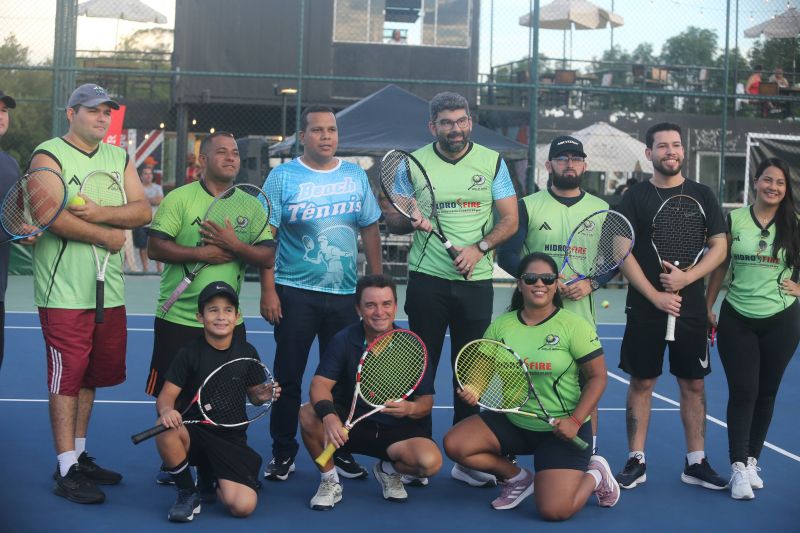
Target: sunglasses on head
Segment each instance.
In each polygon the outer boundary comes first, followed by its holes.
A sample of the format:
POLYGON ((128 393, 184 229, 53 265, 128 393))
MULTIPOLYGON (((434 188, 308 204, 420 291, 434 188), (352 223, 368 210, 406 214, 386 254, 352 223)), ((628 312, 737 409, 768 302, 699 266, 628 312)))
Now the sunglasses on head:
POLYGON ((519 278, 527 285, 534 285, 537 281, 541 280, 544 285, 552 285, 557 280, 557 275, 553 273, 545 273, 541 274, 533 273, 525 273, 519 278))

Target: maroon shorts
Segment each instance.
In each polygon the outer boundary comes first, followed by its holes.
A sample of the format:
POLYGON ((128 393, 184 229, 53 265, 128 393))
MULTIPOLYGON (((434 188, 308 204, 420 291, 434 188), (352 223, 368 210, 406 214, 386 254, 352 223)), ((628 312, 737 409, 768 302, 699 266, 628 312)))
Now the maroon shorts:
POLYGON ((50 393, 68 396, 77 396, 81 388, 107 387, 123 383, 126 377, 126 365, 125 361, 127 333, 126 322, 126 310, 124 306, 105 309, 105 323, 95 324, 95 309, 77 309, 39 308, 39 316, 45 343, 48 371, 48 389, 50 393))

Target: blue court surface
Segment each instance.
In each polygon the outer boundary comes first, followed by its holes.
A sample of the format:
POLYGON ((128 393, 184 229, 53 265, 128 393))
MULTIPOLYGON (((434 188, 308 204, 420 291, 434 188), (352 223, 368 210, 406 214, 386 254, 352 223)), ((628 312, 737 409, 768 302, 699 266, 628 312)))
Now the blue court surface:
MULTIPOLYGON (((611 509, 599 508, 593 496, 582 511, 566 523, 547 523, 538 518, 532 497, 513 510, 495 511, 488 505, 500 489, 475 489, 450 479, 451 462, 446 458, 442 471, 425 488, 409 488, 409 501, 401 504, 384 501, 372 475, 366 480, 344 480, 344 499, 330 512, 314 512, 307 507, 320 478, 301 448, 296 471, 285 483, 264 482, 256 512, 247 519, 231 518, 220 504, 206 505, 191 525, 182 526, 166 522, 167 511, 175 497, 174 488, 154 484, 159 461, 152 441, 133 447, 128 436, 153 424, 154 404, 143 392, 152 346, 152 315, 129 316, 128 381, 119 387, 99 390, 88 438, 88 450, 101 464, 123 472, 124 480, 118 487, 104 487, 108 499, 102 505, 82 507, 51 494, 55 458, 48 421, 44 348, 36 313, 10 312, 6 320, 6 357, 0 376, 0 411, 5 421, 0 440, 0 471, 4 474, 0 490, 0 532, 100 531, 133 532, 181 529, 199 531, 334 531, 358 529, 365 531, 531 531, 619 531, 629 529, 640 531, 797 531, 798 494, 794 483, 800 476, 800 435, 790 407, 800 405, 800 358, 795 357, 786 374, 760 464, 765 485, 751 502, 732 501, 728 491, 713 491, 681 483, 685 447, 679 414, 675 381, 667 374, 658 386, 647 445, 648 483, 622 494, 619 504, 611 509)), ((602 324, 600 333, 611 373, 607 390, 601 402, 599 447, 616 472, 626 460, 625 413, 626 376, 616 369, 623 325, 602 324)), ((712 465, 724 476, 729 476, 726 433, 724 425, 727 389, 717 354, 712 354, 713 371, 707 382, 708 407, 707 450, 712 465)), ((434 433, 438 443, 451 424, 450 369, 443 363, 437 377, 437 407, 434 414, 434 433)), ((258 317, 247 318, 248 337, 271 367, 274 355, 272 327, 258 317)), ((267 422, 261 419, 249 429, 249 442, 268 461, 271 456, 267 422)), ((306 377, 309 381, 318 356, 314 345, 306 377)), ((521 465, 531 466, 531 457, 520 457, 521 465)), ((369 468, 375 460, 360 456, 369 468)))

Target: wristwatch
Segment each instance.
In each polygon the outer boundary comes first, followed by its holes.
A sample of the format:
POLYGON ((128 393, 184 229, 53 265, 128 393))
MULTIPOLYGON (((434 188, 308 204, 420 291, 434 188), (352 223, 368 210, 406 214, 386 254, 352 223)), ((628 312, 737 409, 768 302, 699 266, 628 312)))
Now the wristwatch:
POLYGON ((591 279, 590 281, 590 285, 593 291, 599 290, 600 286, 599 282, 595 279, 591 279))
POLYGON ((486 254, 490 251, 490 246, 488 242, 484 240, 482 240, 478 242, 477 246, 480 251, 485 255, 486 254))

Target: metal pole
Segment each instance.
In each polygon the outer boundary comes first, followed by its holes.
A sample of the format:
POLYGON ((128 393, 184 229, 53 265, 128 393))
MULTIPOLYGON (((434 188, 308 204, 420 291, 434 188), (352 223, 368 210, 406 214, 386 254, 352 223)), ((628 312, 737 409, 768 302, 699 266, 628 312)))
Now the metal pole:
POLYGON ((719 170, 719 192, 720 204, 725 203, 725 159, 727 136, 728 103, 729 101, 729 86, 730 82, 729 77, 729 39, 731 7, 731 1, 727 0, 726 4, 726 20, 725 49, 724 70, 725 74, 723 92, 723 108, 721 139, 721 146, 719 170))
MULTIPOLYGON (((610 48, 613 54, 614 44, 614 26, 609 21, 610 33, 610 48)), ((614 0, 611 0, 611 11, 613 14, 614 10, 614 0)))
POLYGON ((176 109, 177 113, 176 120, 176 146, 174 175, 176 188, 181 186, 185 183, 187 160, 187 155, 186 150, 188 135, 188 105, 182 102, 177 104, 176 109))
POLYGON ((295 141, 292 155, 296 156, 300 151, 300 142, 299 138, 300 124, 302 93, 303 89, 302 82, 303 78, 304 44, 305 7, 305 0, 300 0, 299 5, 300 13, 299 17, 298 40, 298 54, 297 77, 297 88, 295 114, 295 141))
POLYGON ((66 7, 66 0, 58 0, 56 6, 55 31, 52 76, 52 102, 51 125, 51 135, 55 137, 61 134, 62 130, 60 104, 62 91, 61 88, 61 70, 63 61, 64 39, 64 18, 66 7))
POLYGON ((528 166, 526 176, 526 194, 532 194, 535 189, 535 174, 536 152, 538 125, 538 90, 539 84, 538 80, 539 30, 539 10, 540 4, 539 0, 533 0, 533 13, 531 22, 532 34, 532 47, 530 60, 531 86, 529 93, 529 107, 530 111, 529 120, 529 125, 528 166))
POLYGON ((287 95, 283 92, 281 93, 282 99, 282 104, 281 127, 281 137, 282 135, 281 141, 285 140, 287 132, 287 95))

